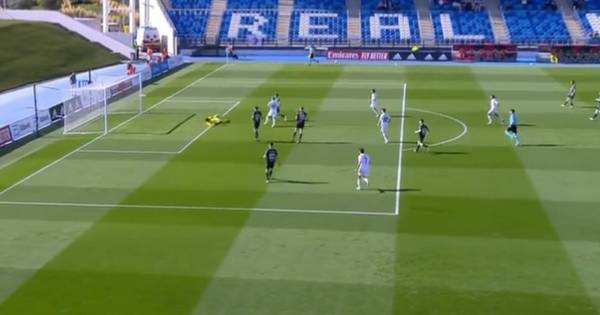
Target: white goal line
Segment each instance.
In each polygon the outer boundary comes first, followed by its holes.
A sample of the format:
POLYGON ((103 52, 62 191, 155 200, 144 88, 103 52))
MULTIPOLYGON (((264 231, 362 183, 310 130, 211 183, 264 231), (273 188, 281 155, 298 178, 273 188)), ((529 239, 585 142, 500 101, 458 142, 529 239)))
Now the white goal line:
POLYGON ((39 202, 17 201, 0 201, 0 205, 36 206, 47 207, 73 207, 90 208, 143 209, 183 210, 223 211, 254 212, 286 213, 309 214, 340 215, 371 216, 397 216, 394 212, 363 211, 318 209, 298 209, 276 208, 262 208, 258 207, 254 208, 246 207, 191 206, 173 205, 154 205, 132 204, 91 203, 74 203, 52 202, 39 202))

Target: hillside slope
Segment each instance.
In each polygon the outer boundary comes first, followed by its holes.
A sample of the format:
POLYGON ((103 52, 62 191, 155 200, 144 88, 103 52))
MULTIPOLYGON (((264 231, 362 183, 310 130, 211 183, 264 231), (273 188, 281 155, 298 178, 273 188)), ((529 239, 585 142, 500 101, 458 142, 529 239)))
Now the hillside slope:
POLYGON ((37 23, 6 21, 0 21, 0 42, 3 47, 0 51, 0 59, 2 63, 0 70, 0 91, 12 88, 29 82, 47 79, 62 75, 66 75, 74 71, 80 71, 120 62, 120 56, 112 53, 101 46, 90 42, 56 25, 45 23, 37 23))

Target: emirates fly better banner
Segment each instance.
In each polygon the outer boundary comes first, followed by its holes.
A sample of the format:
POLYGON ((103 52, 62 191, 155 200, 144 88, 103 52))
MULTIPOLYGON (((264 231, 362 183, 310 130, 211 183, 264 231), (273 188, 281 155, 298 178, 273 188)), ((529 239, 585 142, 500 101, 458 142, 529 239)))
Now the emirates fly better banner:
POLYGON ((346 50, 332 49, 327 51, 327 59, 348 60, 357 60, 380 61, 386 61, 390 58, 388 57, 389 53, 385 51, 370 51, 350 50, 346 50))
POLYGON ((332 48, 327 51, 327 58, 334 60, 376 61, 426 61, 437 62, 450 61, 452 58, 452 54, 450 49, 421 49, 414 51, 408 48, 403 49, 385 50, 374 50, 352 49, 342 49, 332 48))

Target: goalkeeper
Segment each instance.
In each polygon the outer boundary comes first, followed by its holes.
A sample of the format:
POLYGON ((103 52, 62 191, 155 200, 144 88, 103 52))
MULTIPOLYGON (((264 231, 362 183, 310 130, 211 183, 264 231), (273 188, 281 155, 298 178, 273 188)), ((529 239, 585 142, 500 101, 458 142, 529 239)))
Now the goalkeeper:
POLYGON ((227 119, 222 118, 217 114, 209 116, 205 119, 207 125, 211 127, 214 126, 227 123, 231 122, 227 119))

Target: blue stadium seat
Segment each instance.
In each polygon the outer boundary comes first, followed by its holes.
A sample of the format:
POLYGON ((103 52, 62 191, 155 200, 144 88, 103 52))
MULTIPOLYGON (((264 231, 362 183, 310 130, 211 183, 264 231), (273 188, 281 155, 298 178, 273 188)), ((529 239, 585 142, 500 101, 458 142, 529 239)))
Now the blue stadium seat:
POLYGON ((219 36, 221 43, 230 43, 258 45, 276 41, 277 34, 278 0, 263 0, 259 1, 253 0, 228 0, 227 4, 227 8, 224 13, 220 29, 219 36))
POLYGON ((231 10, 227 9, 224 14, 220 30, 219 36, 221 43, 230 42, 257 45, 276 41, 277 35, 277 21, 278 13, 276 9, 249 9, 243 10, 235 9, 231 10), (231 21, 233 16, 236 16, 236 22, 231 21), (252 29, 254 24, 257 29, 252 29), (240 23, 234 26, 232 23, 240 23), (230 34, 231 31, 235 33, 230 34))
POLYGON ((549 10, 544 7, 546 0, 528 0, 528 4, 523 5, 520 0, 502 0, 501 3, 504 9, 504 14, 507 26, 509 30, 511 41, 516 44, 569 44, 571 39, 560 12, 555 10, 549 10))
POLYGON ((169 15, 177 31, 177 35, 181 38, 185 40, 197 41, 203 38, 209 14, 208 10, 202 9, 199 10, 195 9, 175 9, 173 10, 169 10, 169 15))
POLYGON ((406 45, 420 41, 420 37, 418 19, 413 0, 392 0, 392 7, 384 10, 378 8, 379 0, 363 0, 361 3, 361 35, 363 44, 370 45, 392 44, 395 45, 406 45), (398 14, 402 14, 410 30, 401 35, 400 29, 393 29, 385 28, 385 26, 394 26, 398 24, 398 14), (378 15, 380 28, 380 32, 381 38, 377 38, 376 34, 372 34, 371 25, 375 18, 376 13, 378 15))
POLYGON ((594 11, 580 10, 578 13, 584 33, 588 39, 589 43, 596 44, 600 44, 600 11, 592 10, 594 11))
POLYGON ((177 35, 181 40, 181 46, 194 46, 202 43, 204 39, 204 35, 209 14, 209 10, 211 5, 211 0, 171 0, 171 8, 168 13, 177 31, 177 35))
POLYGON ((227 0, 227 9, 230 10, 278 10, 278 0, 262 0, 258 1, 254 0, 227 0))
POLYGON ((471 11, 461 12, 454 10, 446 11, 432 11, 431 15, 433 20, 435 36, 438 43, 443 44, 474 43, 494 43, 494 37, 489 17, 487 12, 477 12, 471 11), (451 39, 444 37, 442 23, 442 14, 447 14, 450 19, 452 31, 456 38, 451 39), (475 37, 480 35, 484 36, 480 39, 475 37))
POLYGON ((294 3, 294 10, 320 10, 337 11, 346 10, 346 5, 345 0, 326 0, 328 1, 320 0, 295 0, 294 3))
POLYGON ((289 34, 290 42, 298 44, 333 44, 347 42, 347 13, 345 4, 345 0, 333 0, 329 1, 313 0, 296 0, 294 6, 291 17, 289 34), (301 21, 303 15, 307 20, 301 21), (314 26, 307 29, 307 25, 314 26))
POLYGON ((174 9, 210 9, 211 4, 211 0, 172 0, 171 3, 171 8, 174 9))

